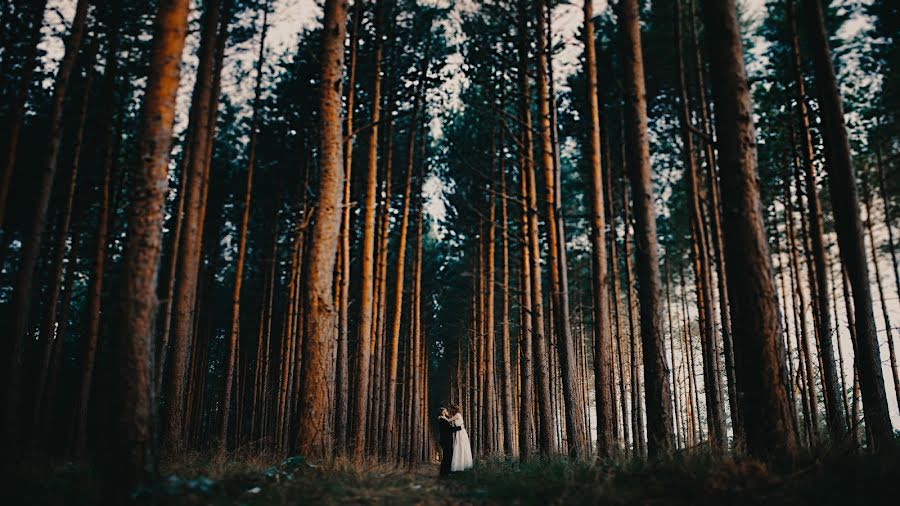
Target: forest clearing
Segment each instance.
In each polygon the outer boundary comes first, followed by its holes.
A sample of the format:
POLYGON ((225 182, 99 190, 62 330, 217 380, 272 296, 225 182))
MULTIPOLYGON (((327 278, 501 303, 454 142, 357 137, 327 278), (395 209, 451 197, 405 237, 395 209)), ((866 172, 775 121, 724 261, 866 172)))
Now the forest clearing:
POLYGON ((0 5, 0 358, 0 460, 5 496, 18 504, 287 504, 304 503, 503 504, 893 504, 900 472, 900 162, 900 2, 882 0, 5 0, 0 5))

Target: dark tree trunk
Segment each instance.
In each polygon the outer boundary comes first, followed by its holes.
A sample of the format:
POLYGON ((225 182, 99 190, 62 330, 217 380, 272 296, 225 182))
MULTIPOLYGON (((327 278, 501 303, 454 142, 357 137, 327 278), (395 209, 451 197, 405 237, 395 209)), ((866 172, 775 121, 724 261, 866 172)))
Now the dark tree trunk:
POLYGON ((872 437, 870 443, 875 451, 894 447, 892 426, 888 409, 875 323, 869 273, 866 258, 855 171, 853 165, 840 94, 831 57, 821 4, 819 0, 803 0, 804 15, 809 25, 810 48, 818 92, 824 144, 828 147, 825 151, 829 185, 840 252, 851 284, 854 301, 857 342, 856 362, 859 372, 862 395, 865 406, 866 425, 872 437))
POLYGON ((785 462, 794 461, 797 453, 797 437, 791 421, 779 311, 761 208, 756 161, 756 150, 751 98, 743 61, 743 50, 734 0, 703 0, 702 5, 710 55, 710 70, 720 156, 722 200, 731 203, 724 207, 725 254, 729 272, 728 281, 729 303, 734 334, 736 376, 747 436, 747 446, 750 453, 757 456, 773 456, 785 462))
POLYGON ((619 25, 622 38, 622 64, 625 74, 626 127, 628 152, 627 164, 632 188, 632 199, 634 204, 637 280, 639 287, 641 337, 643 354, 644 384, 647 414, 647 449, 650 456, 665 454, 672 449, 673 437, 670 402, 671 397, 661 324, 660 284, 659 261, 649 153, 643 61, 640 37, 638 0, 623 0, 618 6, 619 25))
POLYGON ((18 457, 18 440, 21 418, 15 416, 21 409, 20 403, 24 348, 31 310, 33 283, 40 253, 50 200, 58 162, 63 130, 63 109, 69 82, 76 65, 78 55, 86 29, 86 21, 90 0, 79 0, 66 44, 65 53, 56 74, 48 118, 48 143, 40 166, 38 192, 33 198, 32 223, 24 239, 21 259, 12 296, 11 312, 13 321, 10 337, 11 341, 5 402, 2 443, 6 450, 4 459, 8 464, 18 457))

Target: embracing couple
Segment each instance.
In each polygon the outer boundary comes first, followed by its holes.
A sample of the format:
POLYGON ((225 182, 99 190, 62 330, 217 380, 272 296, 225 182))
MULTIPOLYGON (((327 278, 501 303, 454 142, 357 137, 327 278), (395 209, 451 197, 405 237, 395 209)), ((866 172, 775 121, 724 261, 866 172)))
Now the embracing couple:
POLYGON ((473 460, 469 438, 463 423, 463 419, 458 406, 452 405, 441 406, 440 414, 438 418, 439 432, 439 440, 442 451, 440 470, 440 475, 445 476, 451 472, 462 471, 473 467, 473 460))

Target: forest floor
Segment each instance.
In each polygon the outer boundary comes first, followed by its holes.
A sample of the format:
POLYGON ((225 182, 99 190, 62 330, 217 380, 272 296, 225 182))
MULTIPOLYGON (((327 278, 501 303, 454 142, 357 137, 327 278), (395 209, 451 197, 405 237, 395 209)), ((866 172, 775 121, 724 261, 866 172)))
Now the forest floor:
MULTIPOLYGON (((564 459, 538 460, 523 464, 499 460, 481 460, 473 470, 439 479, 436 464, 412 469, 374 462, 356 464, 340 461, 325 467, 316 466, 297 456, 275 464, 263 456, 233 457, 221 463, 195 455, 163 467, 164 479, 155 489, 145 491, 138 503, 176 505, 213 504, 229 505, 344 504, 611 504, 694 505, 699 504, 756 505, 808 504, 823 505, 851 505, 900 504, 900 453, 880 456, 850 454, 809 457, 790 473, 774 473, 758 462, 697 454, 677 454, 663 461, 568 462, 564 459)), ((24 473, 0 493, 2 504, 102 504, 103 480, 88 470, 68 463, 48 473, 24 473)))

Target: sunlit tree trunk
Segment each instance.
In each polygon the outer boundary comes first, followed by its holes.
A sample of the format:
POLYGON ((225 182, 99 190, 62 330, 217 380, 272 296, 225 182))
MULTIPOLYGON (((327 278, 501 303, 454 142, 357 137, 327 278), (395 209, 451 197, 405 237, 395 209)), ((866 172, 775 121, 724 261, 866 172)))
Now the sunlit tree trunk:
POLYGON ((520 27, 524 29, 520 35, 519 48, 520 95, 524 138, 522 142, 528 156, 525 155, 527 188, 528 241, 531 277, 533 348, 534 354, 537 396, 540 434, 538 440, 541 453, 546 456, 554 451, 555 422, 551 405, 550 393, 551 385, 547 336, 544 330, 544 314, 537 207, 537 194, 535 168, 532 153, 532 138, 529 82, 528 71, 527 0, 520 0, 520 27))
POLYGON ((564 247, 562 234, 563 228, 560 220, 557 198, 557 179, 554 160, 554 149, 551 136, 551 120, 547 73, 548 63, 547 44, 545 34, 545 0, 538 0, 536 5, 537 15, 536 35, 537 39, 537 76, 536 83, 539 112, 539 124, 544 180, 550 279, 549 290, 561 376, 565 405, 565 420, 569 455, 575 456, 583 454, 586 436, 584 432, 582 406, 577 395, 576 376, 577 367, 569 315, 567 288, 563 271, 567 267, 559 249, 564 247))
POLYGON ((376 34, 375 51, 373 56, 374 78, 372 93, 372 125, 369 132, 368 163, 366 178, 361 259, 360 305, 358 321, 357 375, 354 386, 353 437, 352 452, 358 458, 365 452, 369 393, 370 371, 372 359, 372 352, 374 289, 374 271, 376 201, 378 174, 378 132, 380 117, 381 95, 381 60, 383 44, 382 31, 382 4, 379 0, 375 8, 375 30, 376 34))
POLYGON ((161 229, 165 196, 168 159, 175 113, 176 97, 180 75, 181 57, 187 30, 188 0, 161 0, 158 7, 139 137, 139 166, 131 174, 132 195, 128 226, 128 236, 123 257, 122 276, 118 313, 117 338, 112 339, 115 373, 113 383, 116 395, 112 452, 113 471, 121 477, 116 486, 126 495, 136 486, 147 482, 156 474, 154 433, 155 401, 152 380, 153 363, 152 328, 157 305, 156 282, 161 249, 161 229))
POLYGON ((305 289, 303 295, 306 316, 304 320, 305 341, 304 366, 300 394, 299 451, 310 458, 321 459, 330 454, 332 441, 329 419, 328 383, 334 378, 330 366, 331 346, 336 328, 332 286, 341 215, 341 194, 344 172, 341 114, 341 91, 344 69, 344 49, 346 30, 347 0, 326 0, 324 13, 321 57, 322 67, 322 84, 320 90, 320 123, 319 170, 317 187, 318 203, 312 231, 305 289))
POLYGON ((347 66, 347 75, 346 106, 344 120, 344 164, 343 196, 341 216, 338 267, 337 305, 338 309, 338 342, 336 374, 337 386, 335 442, 339 450, 343 450, 348 441, 350 397, 349 352, 348 348, 349 334, 350 251, 351 180, 354 142, 354 119, 356 92, 356 79, 359 38, 359 31, 363 14, 363 1, 355 1, 354 6, 350 39, 349 60, 347 66))
POLYGON ((403 291, 405 271, 406 246, 411 209, 415 146, 419 112, 423 98, 421 85, 415 96, 407 144, 407 155, 399 233, 397 245, 397 258, 395 268, 393 311, 390 329, 388 355, 387 391, 386 396, 384 443, 383 453, 386 457, 391 458, 396 447, 397 439, 394 434, 397 416, 396 409, 399 347, 403 310, 403 291))
POLYGON ((181 448, 184 419, 184 409, 187 367, 191 349, 191 340, 203 224, 201 217, 204 205, 203 194, 204 173, 207 166, 209 130, 215 126, 209 124, 216 55, 216 44, 221 0, 209 0, 204 21, 204 30, 194 98, 197 104, 194 112, 196 129, 193 133, 193 144, 190 148, 191 158, 182 177, 188 177, 181 256, 174 302, 172 329, 172 353, 166 391, 166 405, 163 438, 163 450, 168 453, 176 452, 181 448))

